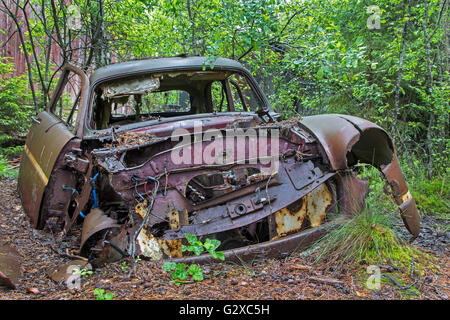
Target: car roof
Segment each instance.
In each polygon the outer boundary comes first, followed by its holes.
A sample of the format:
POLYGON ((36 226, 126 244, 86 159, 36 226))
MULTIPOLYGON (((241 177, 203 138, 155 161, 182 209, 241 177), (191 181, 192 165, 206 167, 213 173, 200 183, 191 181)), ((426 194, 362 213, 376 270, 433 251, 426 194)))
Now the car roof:
POLYGON ((112 79, 134 74, 156 72, 190 70, 196 69, 201 70, 203 69, 208 70, 214 69, 219 70, 239 70, 246 71, 246 69, 237 61, 225 58, 212 58, 197 56, 179 56, 175 57, 161 57, 140 59, 108 65, 95 70, 91 75, 90 80, 91 84, 110 79, 112 79))

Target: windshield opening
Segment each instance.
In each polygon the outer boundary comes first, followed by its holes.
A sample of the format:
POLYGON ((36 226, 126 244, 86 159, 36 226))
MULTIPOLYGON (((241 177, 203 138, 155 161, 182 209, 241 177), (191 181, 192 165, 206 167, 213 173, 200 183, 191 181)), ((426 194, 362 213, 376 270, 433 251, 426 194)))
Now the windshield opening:
POLYGON ((163 117, 171 117, 183 115, 218 112, 254 112, 263 108, 263 103, 255 92, 246 76, 236 72, 226 71, 184 71, 182 72, 170 72, 130 77, 102 83, 95 88, 93 114, 91 121, 92 128, 96 130, 107 129, 114 126, 146 121, 163 117))

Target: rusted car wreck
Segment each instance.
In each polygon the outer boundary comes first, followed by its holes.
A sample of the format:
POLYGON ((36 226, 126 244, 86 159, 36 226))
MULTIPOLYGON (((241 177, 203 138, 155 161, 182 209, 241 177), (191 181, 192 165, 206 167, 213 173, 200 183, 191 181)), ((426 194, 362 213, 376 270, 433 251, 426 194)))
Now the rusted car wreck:
POLYGON ((362 210, 369 182, 357 178, 354 166, 359 163, 368 163, 378 168, 387 182, 385 190, 394 197, 405 225, 412 235, 417 236, 419 232, 419 215, 399 166, 392 140, 382 128, 368 121, 348 115, 327 114, 280 121, 250 73, 238 62, 221 58, 212 62, 202 57, 174 57, 130 61, 107 66, 95 71, 89 78, 76 67, 66 65, 47 110, 37 115, 26 141, 19 174, 19 190, 23 205, 35 228, 48 228, 61 235, 67 234, 76 225, 81 226, 80 253, 96 265, 130 256, 141 256, 154 260, 171 259, 204 262, 211 258, 207 255, 193 256, 181 250, 187 233, 220 240, 226 258, 241 257, 279 256, 305 247, 322 235, 336 216, 356 214, 362 210), (70 90, 73 102, 65 110, 64 99, 70 90))

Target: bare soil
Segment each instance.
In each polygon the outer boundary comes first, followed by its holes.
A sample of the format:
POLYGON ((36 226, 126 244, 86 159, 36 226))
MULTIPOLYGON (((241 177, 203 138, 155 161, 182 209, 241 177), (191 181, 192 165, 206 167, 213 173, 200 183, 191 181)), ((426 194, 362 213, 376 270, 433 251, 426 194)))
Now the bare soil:
MULTIPOLYGON (((389 281, 383 281, 380 290, 369 290, 364 286, 368 276, 364 265, 350 265, 347 270, 334 271, 327 266, 326 262, 314 263, 312 256, 306 256, 295 253, 283 260, 257 260, 238 264, 220 263, 202 266, 208 279, 201 282, 176 285, 170 282, 170 274, 161 269, 162 262, 138 261, 135 275, 132 271, 132 264, 128 259, 94 270, 94 274, 82 277, 80 289, 68 289, 64 282, 56 283, 45 273, 50 269, 70 261, 66 254, 75 254, 77 249, 77 234, 70 235, 65 242, 56 244, 51 234, 31 228, 29 220, 23 211, 17 191, 16 181, 12 179, 0 180, 0 244, 12 244, 23 257, 22 276, 16 289, 0 288, 0 299, 95 299, 94 288, 100 288, 115 295, 114 299, 203 299, 207 300, 236 299, 252 300, 275 299, 305 300, 312 299, 334 300, 351 299, 448 299, 450 291, 448 243, 450 233, 444 231, 446 221, 437 220, 429 216, 423 219, 422 235, 412 243, 420 249, 438 258, 436 262, 439 270, 426 270, 414 287, 419 291, 403 290, 389 281)), ((412 282, 405 270, 394 274, 404 285, 412 282)))

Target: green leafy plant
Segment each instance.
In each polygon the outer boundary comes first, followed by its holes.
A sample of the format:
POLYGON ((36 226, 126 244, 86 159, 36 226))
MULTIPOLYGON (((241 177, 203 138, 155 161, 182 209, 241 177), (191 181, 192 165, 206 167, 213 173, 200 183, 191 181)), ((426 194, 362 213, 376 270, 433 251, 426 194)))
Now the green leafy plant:
POLYGON ((171 275, 172 279, 175 284, 180 284, 185 281, 188 277, 190 275, 194 281, 201 281, 204 279, 203 274, 203 269, 197 265, 193 264, 189 266, 186 271, 186 265, 183 263, 165 262, 162 268, 165 271, 173 271, 171 275))
POLYGON ((224 255, 222 251, 215 251, 220 246, 221 242, 216 239, 211 239, 207 238, 204 243, 198 240, 196 236, 189 234, 185 234, 185 236, 188 241, 190 245, 188 246, 182 245, 182 252, 189 251, 194 252, 195 255, 200 255, 205 250, 210 253, 213 258, 218 259, 224 261, 225 259, 224 255))
MULTIPOLYGON (((176 263, 168 261, 163 264, 162 269, 168 272, 172 271, 171 276, 175 284, 180 284, 186 281, 190 275, 194 281, 202 281, 204 278, 203 273, 203 269, 197 265, 193 264, 188 267, 183 263, 176 263)), ((224 252, 215 250, 220 246, 221 242, 216 239, 211 239, 207 238, 203 244, 195 235, 185 234, 185 236, 188 241, 190 245, 188 246, 182 245, 182 250, 183 252, 187 251, 192 252, 197 256, 201 254, 206 250, 213 258, 225 261, 224 252)))
POLYGON ((115 296, 113 293, 109 292, 105 292, 105 289, 95 288, 93 293, 96 297, 96 300, 113 300, 114 296, 115 296))
POLYGON ((126 262, 124 260, 121 265, 121 269, 124 273, 128 272, 128 266, 126 262))

